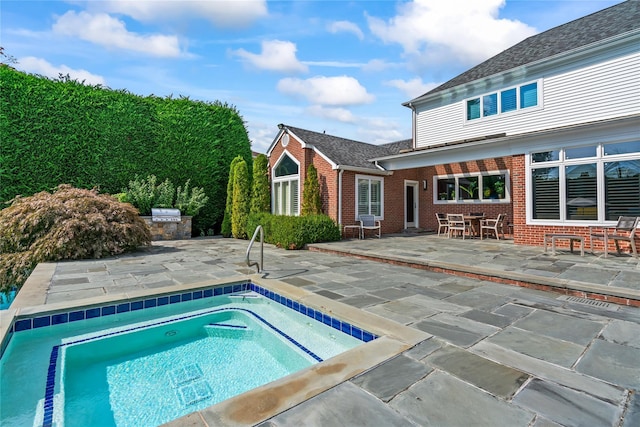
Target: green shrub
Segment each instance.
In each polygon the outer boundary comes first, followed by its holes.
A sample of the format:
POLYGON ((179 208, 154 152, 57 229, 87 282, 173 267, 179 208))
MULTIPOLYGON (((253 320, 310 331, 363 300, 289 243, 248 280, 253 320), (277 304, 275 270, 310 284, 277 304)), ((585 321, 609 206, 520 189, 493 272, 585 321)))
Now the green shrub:
POLYGON ((157 179, 155 175, 150 175, 145 179, 140 179, 137 175, 134 180, 129 182, 129 186, 125 191, 125 196, 118 198, 130 203, 139 210, 140 215, 151 215, 151 208, 175 208, 179 209, 182 215, 191 216, 195 216, 205 206, 208 201, 208 197, 204 194, 204 190, 200 187, 189 188, 190 184, 190 180, 188 180, 183 187, 179 186, 176 190, 173 184, 167 179, 156 186, 157 179))
POLYGON ((249 193, 250 189, 248 170, 246 162, 242 159, 235 165, 234 175, 231 217, 232 229, 232 233, 235 238, 242 239, 247 238, 247 233, 246 226, 249 213, 250 205, 249 193))
POLYGON ((271 197, 269 184, 268 159, 266 155, 260 154, 253 160, 253 178, 251 196, 251 213, 266 212, 270 212, 270 199, 271 197))
POLYGON ((305 243, 314 243, 332 241, 337 241, 341 240, 341 227, 334 222, 331 218, 326 215, 320 214, 315 215, 310 215, 303 217, 303 232, 305 243))
POLYGON ((228 177, 226 197, 226 201, 223 220, 221 227, 221 234, 225 237, 231 237, 232 233, 231 221, 232 213, 233 194, 234 174, 237 163, 243 160, 241 156, 237 156, 232 160, 230 165, 228 177))
POLYGON ((319 183, 316 169, 314 165, 310 164, 307 171, 307 175, 304 182, 303 199, 301 212, 301 216, 321 214, 322 212, 322 203, 319 183))
POLYGON ((122 192, 126 192, 126 200, 138 209, 140 215, 151 215, 151 210, 154 206, 156 185, 157 179, 155 175, 151 175, 145 179, 141 179, 136 175, 135 179, 129 182, 129 187, 122 192))
POLYGON ((60 185, 53 193, 41 192, 29 197, 18 197, 11 201, 11 205, 0 212, 0 292, 21 286, 38 263, 66 259, 99 258, 134 250, 141 246, 149 245, 151 240, 150 230, 138 214, 137 210, 130 204, 118 202, 115 197, 92 190, 77 189, 67 185, 60 185))
MULTIPOLYGON (((160 183, 155 189, 154 194, 154 207, 163 208, 170 208, 174 207, 174 200, 176 197, 176 191, 174 186, 167 177, 164 182, 160 183)), ((182 209, 178 208, 183 212, 185 212, 182 209)))
POLYGON ((318 215, 300 216, 294 216, 274 215, 267 213, 259 213, 257 214, 250 214, 247 223, 247 235, 252 236, 258 225, 262 225, 265 232, 265 242, 287 249, 302 249, 306 244, 333 241, 337 241, 341 239, 341 228, 329 216, 322 214, 318 215))
POLYGON ((119 193, 113 194, 113 198, 114 196, 119 202, 126 203, 130 203, 127 197, 127 193, 125 192, 121 192, 123 193, 119 193))
POLYGON ((190 180, 188 180, 183 187, 178 186, 176 197, 175 208, 179 209, 184 215, 191 216, 196 216, 201 209, 205 206, 208 201, 208 198, 201 187, 195 187, 189 190, 190 180))
POLYGON ((252 237, 258 225, 261 225, 263 228, 265 239, 272 234, 271 231, 272 217, 275 216, 267 212, 260 212, 256 213, 250 213, 247 220, 247 236, 252 237))

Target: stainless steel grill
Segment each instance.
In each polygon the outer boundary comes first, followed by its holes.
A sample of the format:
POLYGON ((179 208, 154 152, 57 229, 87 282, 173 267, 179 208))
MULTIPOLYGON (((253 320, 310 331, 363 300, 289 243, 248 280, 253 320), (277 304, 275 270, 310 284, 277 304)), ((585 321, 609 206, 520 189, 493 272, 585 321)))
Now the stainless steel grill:
POLYGON ((152 222, 181 222, 181 215, 179 209, 161 208, 152 208, 152 222))

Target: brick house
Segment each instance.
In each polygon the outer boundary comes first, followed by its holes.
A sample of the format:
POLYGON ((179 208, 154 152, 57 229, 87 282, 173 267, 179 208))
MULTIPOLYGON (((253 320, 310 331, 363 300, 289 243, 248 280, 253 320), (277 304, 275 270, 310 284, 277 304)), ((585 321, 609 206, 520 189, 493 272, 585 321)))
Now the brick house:
POLYGON ((301 207, 300 199, 303 192, 303 185, 309 164, 313 164, 317 170, 324 212, 340 224, 347 225, 355 224, 359 214, 373 214, 382 221, 382 233, 398 232, 415 224, 405 224, 403 220, 402 189, 403 177, 415 177, 418 171, 414 170, 395 172, 382 169, 368 159, 375 157, 393 155, 412 148, 412 140, 407 140, 381 145, 374 145, 280 124, 278 135, 267 152, 271 174, 272 200, 272 212, 277 214, 298 215, 301 207))
POLYGON ((274 213, 297 213, 279 210, 284 175, 277 175, 285 152, 299 167, 299 187, 310 161, 318 168, 327 213, 342 225, 353 223, 358 213, 373 212, 382 219, 383 233, 397 232, 410 227, 436 229, 435 212, 460 213, 483 211, 490 218, 504 212, 512 225, 515 243, 541 245, 544 232, 562 232, 588 236, 588 226, 612 226, 620 215, 640 216, 640 1, 627 1, 528 38, 404 105, 413 111, 413 136, 411 140, 378 146, 346 140, 283 125, 268 152, 274 188, 274 213))

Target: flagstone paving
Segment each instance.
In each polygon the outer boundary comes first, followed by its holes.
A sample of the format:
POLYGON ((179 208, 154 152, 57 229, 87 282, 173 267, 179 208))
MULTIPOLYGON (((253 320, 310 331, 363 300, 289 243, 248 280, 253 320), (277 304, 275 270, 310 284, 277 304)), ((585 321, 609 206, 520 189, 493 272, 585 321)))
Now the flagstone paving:
MULTIPOLYGON (((285 251, 265 244, 263 278, 282 281, 429 333, 433 336, 409 350, 260 424, 264 427, 279 427, 296 425, 339 426, 640 426, 640 308, 611 304, 593 305, 580 300, 571 300, 559 294, 364 259, 362 254, 408 263, 444 263, 471 271, 492 271, 501 276, 536 277, 566 285, 570 282, 597 286, 640 297, 640 263, 632 257, 611 255, 607 259, 587 253, 584 257, 560 249, 556 255, 544 254, 540 247, 520 247, 508 241, 462 241, 429 235, 385 236, 381 239, 352 240, 316 245, 313 251, 285 251)), ((157 242, 147 250, 108 259, 57 263, 43 302, 50 303, 214 279, 231 279, 256 273, 244 263, 247 242, 233 239, 204 238, 169 242, 157 242)), ((206 426, 205 421, 195 415, 169 425, 206 426)), ((259 252, 254 245, 253 260, 259 252)))

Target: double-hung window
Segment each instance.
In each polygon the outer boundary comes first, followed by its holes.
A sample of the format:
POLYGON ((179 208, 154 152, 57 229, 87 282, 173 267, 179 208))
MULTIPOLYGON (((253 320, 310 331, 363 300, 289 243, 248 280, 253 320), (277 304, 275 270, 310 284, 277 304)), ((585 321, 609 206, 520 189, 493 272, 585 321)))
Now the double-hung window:
POLYGON ((276 165, 273 172, 272 187, 272 209, 274 214, 279 215, 299 215, 299 164, 285 152, 276 165))
POLYGON ((361 215, 373 215, 382 219, 384 209, 383 205, 384 193, 384 182, 382 177, 376 177, 360 175, 356 175, 356 219, 361 215))
POLYGON ((538 82, 532 82, 519 86, 510 88, 497 92, 486 94, 481 96, 466 100, 466 120, 468 121, 501 114, 527 108, 534 107, 540 104, 538 86, 538 82))
POLYGON ((607 143, 531 153, 528 157, 528 172, 531 191, 529 193, 529 216, 532 221, 559 222, 584 221, 595 222, 616 221, 619 216, 640 216, 640 140, 620 143, 607 143))

